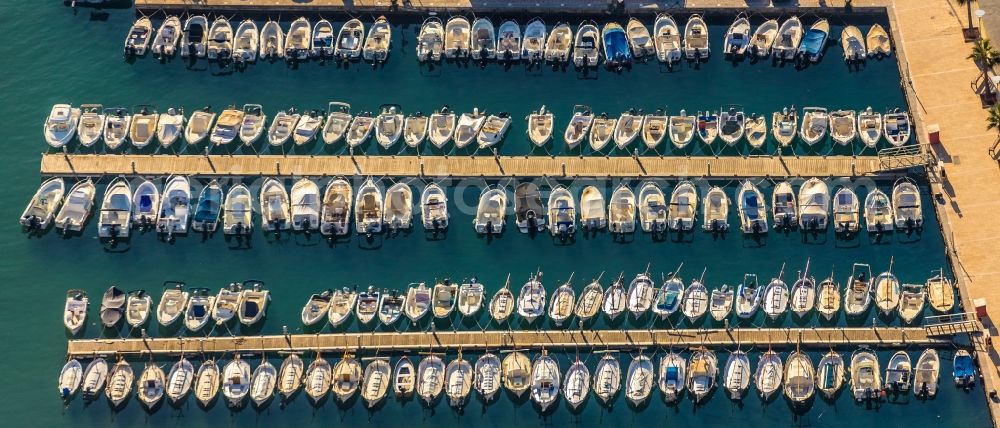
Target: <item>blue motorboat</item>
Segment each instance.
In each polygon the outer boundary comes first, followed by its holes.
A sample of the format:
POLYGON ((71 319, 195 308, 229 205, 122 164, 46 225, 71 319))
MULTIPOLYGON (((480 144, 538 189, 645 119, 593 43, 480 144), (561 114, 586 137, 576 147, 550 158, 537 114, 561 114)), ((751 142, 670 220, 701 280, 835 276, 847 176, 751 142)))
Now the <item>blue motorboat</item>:
POLYGON ((798 52, 812 62, 818 62, 821 58, 825 49, 830 29, 827 19, 821 19, 810 27, 803 37, 798 52))
POLYGON ((624 29, 618 24, 613 22, 605 25, 602 31, 602 38, 604 51, 606 62, 608 68, 619 67, 632 64, 632 55, 624 29))
POLYGON ((221 188, 217 182, 213 180, 202 190, 192 223, 192 228, 196 231, 214 232, 221 212, 223 195, 221 188))
POLYGON ((953 375, 956 386, 963 387, 971 387, 975 382, 976 369, 971 356, 966 350, 960 350, 955 353, 953 364, 953 375))

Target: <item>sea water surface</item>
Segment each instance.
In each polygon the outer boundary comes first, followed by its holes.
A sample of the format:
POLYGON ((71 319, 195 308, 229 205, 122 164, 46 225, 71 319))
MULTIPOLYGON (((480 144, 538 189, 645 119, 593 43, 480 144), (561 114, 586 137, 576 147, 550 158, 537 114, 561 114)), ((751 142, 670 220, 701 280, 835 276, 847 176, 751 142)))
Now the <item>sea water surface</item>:
MULTIPOLYGON (((982 390, 960 391, 950 386, 951 351, 944 352, 939 396, 923 402, 908 394, 878 406, 856 405, 846 391, 833 403, 817 399, 803 411, 792 411, 782 397, 764 404, 751 392, 741 405, 718 393, 700 407, 686 399, 676 406, 665 406, 655 390, 646 406, 633 410, 620 395, 609 410, 591 398, 578 413, 569 411, 564 402, 541 417, 532 404, 506 396, 486 406, 474 397, 461 413, 441 402, 430 410, 416 401, 401 403, 391 400, 372 412, 357 400, 339 407, 332 399, 315 409, 302 394, 289 404, 232 412, 219 402, 205 411, 190 398, 178 407, 165 404, 150 414, 133 398, 119 411, 112 411, 103 397, 87 406, 79 397, 64 407, 56 390, 56 377, 64 359, 66 336, 60 320, 65 290, 78 287, 91 293, 90 322, 82 337, 137 336, 138 331, 102 331, 96 322, 101 292, 109 285, 149 291, 158 302, 162 282, 176 280, 213 289, 250 278, 264 281, 274 297, 263 326, 247 331, 233 326, 232 333, 302 332, 298 314, 309 294, 330 288, 359 285, 401 290, 409 283, 478 276, 491 296, 510 274, 515 290, 538 269, 549 292, 573 273, 577 290, 602 272, 605 287, 623 271, 627 281, 648 267, 654 278, 677 269, 686 282, 703 274, 709 288, 740 283, 744 273, 757 273, 764 282, 782 271, 789 285, 809 260, 811 275, 821 279, 831 274, 843 285, 854 262, 871 263, 874 274, 891 268, 902 282, 921 283, 945 263, 943 245, 924 185, 925 228, 920 232, 838 239, 831 231, 815 235, 772 233, 757 241, 732 233, 716 236, 699 232, 658 241, 639 233, 622 242, 603 232, 564 242, 542 234, 532 237, 515 232, 511 215, 505 235, 491 238, 477 237, 471 229, 472 208, 484 184, 514 186, 511 181, 446 180, 453 225, 445 236, 429 237, 421 228, 368 240, 358 236, 331 244, 314 235, 255 236, 247 246, 216 236, 190 235, 165 243, 149 232, 113 247, 97 241, 94 220, 80 236, 65 239, 52 231, 39 237, 25 235, 15 220, 39 183, 39 153, 47 150, 39 129, 52 104, 62 102, 129 106, 139 104, 221 109, 228 104, 261 103, 270 116, 283 108, 322 109, 331 100, 345 100, 359 110, 375 110, 384 102, 427 113, 445 104, 460 112, 479 107, 511 113, 515 120, 501 154, 528 154, 522 117, 543 104, 555 112, 558 135, 575 103, 613 114, 632 108, 698 111, 738 102, 749 112, 768 113, 787 105, 883 109, 904 105, 894 60, 872 61, 860 68, 843 65, 838 46, 830 46, 822 63, 800 70, 767 62, 731 64, 718 55, 698 66, 682 65, 670 72, 651 61, 619 74, 602 70, 584 78, 571 69, 536 68, 445 64, 432 69, 416 65, 413 53, 417 24, 397 26, 391 59, 378 70, 359 62, 340 69, 334 64, 255 64, 240 72, 201 62, 189 65, 179 58, 163 65, 152 56, 125 63, 120 46, 133 17, 131 10, 73 11, 57 4, 9 4, 0 26, 8 36, 0 47, 0 107, 5 139, 0 212, 0 277, 6 290, 0 312, 0 337, 4 342, 3 387, 0 412, 11 426, 435 426, 685 426, 744 426, 885 427, 987 426, 989 421, 982 390)), ((853 186, 862 199, 875 185, 888 193, 892 181, 830 179, 829 186, 853 186)), ((771 323, 759 315, 745 326, 825 325, 814 315, 800 321, 790 315, 771 323)), ((488 327, 487 315, 435 324, 435 329, 473 329, 488 327)), ((577 196, 583 184, 597 184, 608 197, 618 182, 574 182, 538 179, 543 186, 568 185, 577 196)), ((831 325, 900 324, 898 317, 876 318, 871 314, 850 322, 841 315, 831 325)), ((676 317, 668 322, 628 322, 613 328, 691 327, 676 317)), ((720 53, 727 20, 711 20, 712 47, 720 53)), ((710 185, 723 186, 734 199, 736 182, 694 180, 703 195, 710 185)), ((343 152, 343 148, 314 145, 301 151, 318 154, 343 152)), ((562 370, 569 367, 575 353, 557 353, 562 370)), ((153 325, 149 336, 180 335, 153 325)), ((802 153, 823 154, 835 149, 828 144, 802 153)), ((756 180, 769 200, 771 180, 756 180)), ((593 368, 598 358, 584 351, 579 355, 593 368)), ((669 194, 678 180, 657 182, 669 194)), ((632 351, 618 354, 625 369, 632 351)), ((352 321, 346 330, 371 330, 352 321)), ((111 177, 100 179, 98 199, 111 177)), ((750 350, 754 367, 762 347, 750 350)), ((878 352, 884 366, 893 351, 878 352)), ((845 23, 833 19, 834 36, 845 23)), ((695 326, 718 327, 718 323, 705 321, 695 326)), ((253 187, 260 177, 241 179, 253 187)), ((134 368, 141 370, 143 360, 134 357, 134 368)), ((246 356, 255 367, 261 356, 246 356)), ((910 348, 914 362, 922 349, 910 348)), ((276 366, 282 356, 267 355, 276 366)), ((872 22, 859 18, 863 31, 872 22)), ((565 153, 559 143, 550 152, 565 153)), ((728 353, 719 351, 720 366, 728 353)), ((211 334, 229 334, 222 327, 211 334)), ((418 191, 423 182, 410 181, 418 191)), ((325 355, 332 363, 341 356, 325 355)))

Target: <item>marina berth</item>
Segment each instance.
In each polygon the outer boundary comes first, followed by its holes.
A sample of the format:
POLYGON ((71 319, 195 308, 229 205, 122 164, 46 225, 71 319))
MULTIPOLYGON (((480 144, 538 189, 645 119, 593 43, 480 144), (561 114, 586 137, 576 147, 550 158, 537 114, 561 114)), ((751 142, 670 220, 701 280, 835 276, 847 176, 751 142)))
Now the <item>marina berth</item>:
POLYGON ((129 31, 124 42, 124 54, 126 57, 135 56, 144 56, 147 52, 150 43, 153 37, 153 31, 152 24, 149 18, 143 16, 134 22, 129 31))
POLYGON ((394 395, 398 398, 407 398, 412 397, 416 388, 416 369, 412 362, 408 357, 404 355, 398 359, 393 371, 393 387, 394 395))
POLYGON ((574 234, 576 230, 576 203, 571 193, 564 186, 557 186, 551 190, 548 202, 548 226, 550 231, 553 236, 566 236, 574 234))
POLYGON ((703 112, 699 111, 697 115, 697 134, 703 143, 710 146, 716 140, 719 135, 719 115, 715 113, 708 111, 703 112))
POLYGON ((188 306, 189 298, 189 293, 185 290, 186 284, 179 282, 168 281, 164 283, 164 290, 159 301, 156 312, 158 321, 161 326, 168 327, 177 322, 185 312, 188 306))
POLYGON ((655 114, 648 114, 643 117, 642 126, 642 138, 647 148, 654 149, 660 144, 666 135, 667 131, 667 125, 668 117, 663 109, 657 109, 655 114))
POLYGON ((420 144, 425 140, 428 134, 429 122, 429 118, 419 111, 406 117, 403 126, 403 135, 406 145, 413 148, 419 148, 420 144))
POLYGON ((800 188, 798 196, 798 203, 799 213, 798 220, 800 229, 805 230, 825 230, 827 226, 828 215, 830 204, 830 197, 828 187, 825 182, 817 178, 812 178, 804 182, 800 188))
POLYGON ((470 42, 470 55, 474 60, 481 61, 496 59, 496 40, 495 29, 491 21, 487 18, 477 18, 472 22, 470 42))
MULTIPOLYGON (((528 125, 528 137, 535 146, 542 147, 552 139, 554 124, 554 117, 551 111, 547 111, 544 105, 538 110, 534 111, 526 118, 528 125)), ((571 136, 568 134, 566 140, 568 141, 571 136)), ((571 132, 568 126, 567 134, 571 132)), ((579 133, 581 139, 584 133, 579 133)), ((576 138, 575 128, 573 137, 576 138)), ((571 121, 570 127, 574 126, 571 121)), ((573 119, 577 117, 575 113, 573 119)))
POLYGON ((84 397, 89 400, 95 399, 104 389, 109 372, 109 367, 107 361, 103 358, 98 357, 93 359, 85 368, 81 385, 81 391, 84 397))
POLYGON ((246 145, 252 145, 260 138, 264 131, 267 117, 263 111, 263 107, 258 104, 245 104, 242 109, 243 115, 239 130, 239 137, 242 143, 246 145))
POLYGON ((446 279, 434 285, 432 292, 432 312, 435 318, 442 319, 449 318, 457 305, 458 289, 458 285, 454 284, 449 279, 446 279))
POLYGON ((388 358, 381 358, 377 357, 368 360, 368 363, 363 372, 363 380, 361 388, 361 396, 368 408, 372 408, 378 405, 385 397, 389 388, 391 377, 392 368, 389 362, 388 358))
MULTIPOLYGON (((106 122, 106 118, 103 105, 99 104, 82 104, 80 108, 79 122, 76 126, 77 139, 82 147, 91 147, 99 141, 103 139, 104 129, 106 122)), ((163 139, 158 131, 158 137, 162 143, 163 139)), ((160 124, 158 129, 164 125, 160 124)), ((162 119, 164 114, 160 114, 162 119)))
POLYGON ((745 131, 745 115, 741 106, 733 105, 722 108, 719 117, 719 136, 727 145, 734 146, 737 142, 743 138, 745 131))
POLYGON ((428 405, 434 404, 444 388, 445 384, 445 365, 438 355, 431 354, 423 357, 418 365, 417 374, 417 383, 416 394, 428 405))
POLYGON ((573 42, 574 42, 572 28, 566 23, 559 23, 549 32, 545 43, 544 58, 546 62, 559 63, 563 63, 569 61, 573 42))
MULTIPOLYGON (((288 60, 305 60, 309 57, 311 45, 312 27, 310 22, 305 17, 301 17, 292 22, 284 38, 284 57, 288 60)), ((340 34, 344 34, 342 29, 340 34)))
POLYGON ((557 327, 561 326, 573 313, 576 303, 576 295, 571 285, 572 281, 572 273, 570 278, 556 289, 549 304, 548 316, 557 327))
POLYGON ((709 307, 712 318, 716 321, 722 321, 727 318, 728 318, 733 308, 735 300, 733 291, 728 284, 724 284, 719 288, 713 289, 711 293, 709 307))
POLYGON ((745 14, 740 14, 728 29, 725 36, 724 49, 724 54, 733 57, 743 57, 750 45, 750 32, 751 28, 749 20, 745 14))
POLYGON ((74 108, 68 104, 55 104, 52 109, 44 124, 43 131, 46 141, 51 147, 60 148, 66 145, 73 137, 76 133, 77 127, 80 122, 81 112, 81 108, 74 108))
POLYGON ((793 16, 783 22, 771 47, 774 58, 787 61, 795 58, 804 34, 803 26, 798 17, 793 16))
POLYGON ((283 230, 287 230, 291 228, 289 202, 288 194, 283 184, 274 178, 268 178, 261 187, 259 199, 261 214, 261 229, 265 232, 277 232, 283 230))
POLYGON ((185 328, 191 332, 198 332, 207 325, 211 318, 211 311, 215 304, 215 296, 211 295, 209 289, 205 288, 195 288, 190 290, 189 295, 190 295, 185 312, 184 321, 185 328))
POLYGON ((383 224, 383 195, 381 184, 375 182, 372 178, 368 178, 359 188, 356 196, 355 205, 355 224, 356 232, 360 234, 366 234, 381 233, 383 224))
POLYGON ((71 189, 65 198, 65 200, 54 219, 56 228, 62 230, 64 234, 71 232, 77 232, 81 231, 88 218, 93 207, 96 190, 96 185, 89 179, 78 181, 71 189))
POLYGON ((761 298, 764 288, 759 285, 756 274, 744 274, 743 280, 736 289, 735 311, 738 317, 742 319, 746 319, 751 317, 755 314, 759 307, 761 298))
POLYGON ((424 189, 421 195, 421 218, 425 229, 434 231, 448 229, 450 216, 448 208, 448 199, 443 189, 437 183, 430 183, 424 189))
POLYGON ((531 398, 534 403, 539 406, 540 411, 543 413, 557 401, 561 384, 561 373, 557 361, 548 355, 547 351, 542 350, 542 354, 536 358, 532 366, 531 379, 531 398))
POLYGON ((638 203, 640 223, 643 231, 649 233, 658 233, 666 230, 668 218, 667 217, 668 210, 663 192, 654 182, 647 181, 640 187, 638 203))
POLYGON ((314 404, 318 403, 326 397, 330 389, 333 378, 332 373, 332 368, 326 360, 317 355, 316 359, 313 360, 308 367, 303 382, 303 388, 308 396, 314 404))
POLYGON ((912 130, 912 123, 908 113, 897 108, 883 115, 883 134, 890 144, 896 147, 902 146, 909 141, 912 130))
POLYGON ((445 27, 444 46, 445 57, 449 59, 466 58, 470 56, 471 32, 471 24, 465 17, 459 16, 455 16, 448 20, 445 27))
POLYGON ((642 22, 635 18, 630 18, 626 25, 627 36, 631 48, 636 58, 641 58, 646 56, 653 55, 656 51, 653 40, 648 30, 642 22))
POLYGON ((185 20, 180 44, 181 54, 181 58, 205 58, 207 53, 207 44, 209 29, 208 19, 202 15, 192 15, 185 20))
POLYGON ((688 20, 685 26, 684 33, 684 41, 683 41, 685 57, 689 60, 694 60, 699 61, 703 58, 707 59, 710 55, 710 48, 709 41, 708 26, 700 15, 694 14, 688 20))
POLYGON ((764 145, 768 134, 767 131, 767 124, 765 116, 754 113, 747 117, 744 126, 746 139, 751 147, 757 149, 761 149, 764 145))
POLYGON ((221 113, 212 130, 209 138, 210 142, 216 145, 227 145, 236 139, 239 135, 245 114, 242 109, 237 109, 235 106, 231 106, 221 113))
POLYGON ((252 374, 249 394, 252 402, 258 408, 264 407, 273 398, 275 388, 277 381, 277 370, 269 361, 263 359, 260 365, 255 368, 252 374))
POLYGON ((768 228, 766 217, 766 207, 763 196, 757 187, 749 181, 744 181, 740 188, 738 195, 738 203, 737 207, 741 222, 741 230, 746 234, 757 234, 766 233, 768 228))
POLYGON ((869 233, 875 232, 880 233, 893 230, 895 222, 891 201, 885 193, 878 189, 872 189, 865 198, 864 209, 865 222, 869 233))
POLYGON ((322 112, 315 110, 302 113, 296 123, 292 137, 294 144, 300 146, 308 143, 314 140, 322 127, 324 120, 322 112))
POLYGON ((222 188, 215 179, 202 189, 191 225, 193 231, 213 233, 217 228, 221 212, 224 205, 222 188))
POLYGON ((153 54, 160 57, 170 57, 175 54, 182 32, 180 19, 174 15, 168 15, 161 24, 152 43, 150 48, 153 54))
POLYGON ((609 320, 615 320, 622 313, 626 310, 628 301, 626 292, 623 286, 624 276, 623 272, 605 292, 602 306, 602 310, 609 320))
POLYGON ((502 361, 502 376, 504 388, 518 398, 523 397, 524 395, 532 385, 532 364, 529 358, 520 350, 510 350, 502 361))
POLYGON ((146 294, 145 290, 138 290, 128 291, 127 296, 125 310, 125 316, 126 322, 130 327, 135 328, 146 324, 150 317, 152 302, 152 297, 146 294))
POLYGON ((815 393, 816 387, 815 370, 811 359, 807 354, 797 351, 790 354, 785 364, 784 394, 795 406, 803 406, 815 393))
POLYGON ((433 145, 439 149, 443 147, 448 141, 452 139, 456 126, 457 121, 455 113, 444 107, 430 116, 430 120, 428 132, 428 138, 433 145))
POLYGON ((876 23, 869 30, 865 38, 866 46, 868 55, 881 58, 881 57, 890 55, 892 50, 889 37, 886 31, 881 25, 876 23))
POLYGON ((677 116, 669 116, 669 128, 671 143, 678 149, 684 149, 692 140, 695 134, 696 116, 687 115, 685 110, 682 109, 677 116))
POLYGON ((369 30, 363 49, 363 56, 366 61, 373 62, 385 62, 390 52, 392 36, 392 30, 387 20, 384 16, 379 16, 369 30))
POLYGON ((412 224, 413 193, 409 185, 405 183, 396 183, 387 189, 384 204, 383 222, 390 230, 411 229, 412 224))
POLYGON ((626 35, 624 30, 618 23, 613 22, 605 24, 601 32, 602 45, 604 53, 605 64, 608 69, 615 69, 620 70, 626 66, 631 66, 632 58, 632 53, 629 47, 626 35))
POLYGON ((151 362, 146 364, 144 369, 138 380, 137 391, 140 400, 147 409, 152 409, 163 399, 165 392, 165 384, 166 380, 164 372, 159 366, 151 362))
POLYGON ((219 17, 212 24, 209 31, 207 42, 207 58, 210 60, 224 60, 229 59, 233 52, 233 30, 231 25, 227 19, 219 17))
POLYGON ((259 57, 263 59, 280 59, 285 57, 285 35, 279 23, 269 19, 263 26, 259 34, 259 57))
POLYGON ((762 58, 766 58, 770 56, 772 47, 778 35, 779 29, 778 21, 774 19, 769 19, 757 27, 754 31, 749 42, 748 50, 750 54, 762 58))
POLYGON ((362 371, 360 363, 353 355, 345 354, 343 358, 339 360, 333 369, 331 391, 339 402, 343 403, 349 400, 359 389, 362 378, 362 371))
POLYGON ((826 399, 833 399, 837 394, 845 382, 845 375, 846 369, 843 357, 835 351, 831 350, 822 357, 815 371, 815 386, 826 399))
POLYGON ((504 111, 497 115, 492 114, 488 116, 483 124, 479 133, 476 137, 479 149, 488 148, 498 144, 503 140, 510 126, 512 118, 504 111))
POLYGON ((679 27, 674 19, 671 15, 664 13, 659 13, 656 17, 654 24, 654 39, 658 60, 665 63, 674 63, 680 61, 682 54, 682 45, 679 27))
MULTIPOLYGON (((108 377, 105 393, 113 409, 119 409, 125 401, 129 398, 135 378, 134 370, 128 362, 120 360, 112 367, 108 377)), ((142 381, 140 381, 138 388, 139 397, 145 402, 146 398, 144 395, 145 389, 142 381)), ((145 379, 148 369, 148 364, 147 369, 143 371, 143 376, 145 379)))
POLYGON ((89 306, 89 299, 87 293, 82 290, 74 289, 67 291, 64 308, 63 322, 66 329, 70 334, 74 336, 80 332, 86 323, 87 313, 89 306))
POLYGON ((636 203, 636 199, 634 194, 630 188, 623 183, 613 192, 608 205, 608 214, 609 228, 612 233, 631 233, 635 231, 636 203))
POLYGON ((772 135, 778 142, 781 147, 788 147, 798 134, 798 127, 796 110, 793 105, 790 109, 787 107, 783 108, 781 112, 774 112, 772 116, 772 135))
POLYGON ((40 185, 22 213, 19 219, 20 224, 30 230, 46 230, 50 225, 63 201, 65 193, 65 181, 61 178, 55 177, 47 180, 40 185))
POLYGON ((937 351, 929 348, 922 352, 916 364, 913 368, 913 392, 917 397, 933 398, 937 393, 940 371, 940 358, 937 351))
POLYGON ((602 193, 596 186, 587 186, 582 191, 580 197, 580 223, 585 230, 600 230, 606 228, 608 224, 607 212, 605 210, 606 202, 602 193))
POLYGON ((831 320, 839 314, 841 307, 841 298, 840 285, 836 283, 831 272, 831 275, 825 279, 819 284, 815 305, 816 309, 825 320, 831 320))
POLYGON ((236 409, 242 407, 245 403, 246 398, 250 393, 251 369, 250 364, 241 359, 237 352, 232 360, 224 366, 222 374, 222 392, 228 407, 236 409))
POLYGON ((328 312, 328 320, 331 326, 335 328, 340 326, 350 318, 354 310, 359 294, 356 289, 350 289, 345 287, 341 289, 335 290, 332 296, 328 312))
POLYGON ((698 195, 694 184, 688 181, 681 181, 671 194, 670 203, 667 215, 667 222, 671 230, 682 231, 689 231, 693 230, 697 212, 698 195))
POLYGON ((850 386, 852 394, 856 401, 860 402, 868 400, 875 400, 879 399, 880 391, 883 387, 878 358, 876 354, 866 349, 861 349, 852 354, 850 366, 850 386))
POLYGON ((637 407, 644 403, 648 398, 655 382, 654 367, 650 358, 640 353, 632 359, 627 372, 625 395, 631 404, 637 407))
POLYGON ((214 359, 209 359, 202 362, 196 374, 193 388, 196 399, 202 406, 206 406, 213 402, 219 391, 221 382, 220 370, 214 359))
POLYGON ((723 386, 729 394, 731 399, 735 401, 739 401, 743 399, 745 393, 749 387, 753 375, 749 359, 746 352, 740 350, 736 350, 730 354, 726 364, 723 376, 723 386))
POLYGON ((596 316, 601 311, 603 300, 604 290, 600 283, 602 274, 591 282, 581 291, 574 310, 574 315, 581 321, 585 322, 596 316))
POLYGON ((927 280, 925 285, 928 296, 928 300, 932 309, 939 313, 945 313, 951 310, 955 303, 955 292, 954 287, 951 281, 943 275, 943 268, 935 275, 927 280))
POLYGON ((324 192, 320 214, 320 223, 319 227, 320 233, 326 236, 342 236, 350 233, 349 227, 351 211, 352 195, 353 190, 350 184, 342 178, 331 180, 324 192))
POLYGON ((440 19, 435 16, 431 16, 422 23, 417 39, 416 54, 418 62, 437 62, 441 60, 444 49, 444 27, 440 19))
MULTIPOLYGON (((592 119, 592 125, 590 129, 589 142, 591 149, 596 152, 601 151, 613 138, 618 120, 617 118, 609 118, 606 113, 601 113, 600 115, 592 119)), ((572 141, 568 138, 567 143, 572 141)), ((570 148, 574 147, 570 144, 570 148)))
MULTIPOLYGON (((188 120, 184 129, 184 133, 185 141, 190 145, 196 145, 202 142, 211 132, 216 115, 214 112, 211 112, 209 107, 204 108, 193 112, 188 120)), ((108 140, 106 135, 105 139, 108 140)))
POLYGON ((826 109, 821 107, 805 107, 803 110, 803 118, 801 126, 801 138, 807 145, 811 146, 817 143, 825 137, 829 127, 830 117, 826 109))
POLYGON ((597 25, 594 21, 584 21, 579 25, 577 29, 573 46, 573 61, 575 66, 579 68, 586 67, 596 67, 600 59, 600 47, 601 43, 600 34, 597 25))
POLYGON ((259 32, 257 26, 252 20, 246 19, 240 23, 234 36, 233 47, 233 57, 237 62, 246 63, 251 63, 256 61, 259 47, 259 32))
POLYGON ((463 113, 459 119, 453 135, 455 147, 460 149, 469 145, 479 134, 487 118, 484 112, 480 112, 478 108, 474 108, 471 113, 463 113))
POLYGON ((779 354, 769 348, 766 352, 762 353, 758 361, 757 368, 754 377, 755 387, 763 400, 768 401, 782 386, 784 371, 783 363, 779 354))
POLYGON ((863 61, 867 56, 866 44, 865 39, 858 27, 850 25, 842 29, 840 41, 843 51, 845 61, 849 62, 854 61, 863 61))
POLYGON ((848 145, 853 142, 858 135, 856 113, 852 110, 840 110, 829 113, 830 123, 830 129, 831 137, 838 143, 842 145, 848 145))
POLYGON ((895 227, 899 230, 909 230, 922 227, 923 219, 923 215, 919 191, 914 180, 904 177, 897 180, 893 188, 892 199, 893 212, 895 219, 895 227))
POLYGON ((687 385, 686 372, 687 366, 683 358, 677 353, 671 351, 660 357, 659 368, 659 376, 658 385, 666 403, 672 403, 678 401, 683 393, 687 385))
POLYGON ((494 234, 501 234, 504 229, 508 198, 505 189, 501 187, 493 188, 486 187, 480 196, 474 221, 474 228, 477 233, 489 235, 494 234))
POLYGON ((164 113, 161 113, 157 121, 156 134, 156 138, 162 147, 167 148, 171 146, 175 142, 184 134, 184 126, 186 119, 182 109, 177 110, 171 107, 164 113))
POLYGON ((290 217, 292 229, 298 231, 309 231, 319 229, 321 205, 320 192, 318 185, 314 181, 304 178, 299 180, 292 186, 291 193, 290 217))
POLYGON ((475 381, 475 373, 471 364, 463 358, 461 353, 459 353, 457 359, 449 363, 446 368, 447 395, 451 406, 457 408, 462 408, 466 403, 467 398, 475 381))
POLYGON ((871 303, 872 295, 872 280, 873 278, 869 264, 854 263, 851 274, 847 279, 847 287, 844 294, 844 305, 845 313, 849 316, 856 316, 865 313, 868 309, 871 303))
POLYGON ((491 299, 489 303, 489 311, 490 315, 496 323, 502 323, 507 320, 514 314, 517 303, 512 293, 509 288, 510 276, 509 273, 507 279, 504 285, 491 299))
POLYGON ((355 18, 346 22, 341 28, 338 34, 334 53, 335 57, 342 61, 351 60, 356 60, 361 56, 365 40, 364 25, 359 19, 355 18))
POLYGON ((282 362, 279 369, 276 384, 277 390, 283 401, 290 399, 303 385, 304 364, 301 358, 297 355, 293 353, 287 356, 282 362))
POLYGON ((464 279, 459 287, 457 305, 460 314, 466 317, 476 315, 483 306, 484 294, 484 288, 483 284, 479 283, 477 278, 474 277, 468 280, 464 279))
POLYGON ((541 282, 541 271, 530 277, 528 281, 521 288, 517 301, 517 309, 518 315, 524 319, 529 324, 539 317, 545 314, 546 302, 546 292, 541 282))
POLYGON ((529 21, 525 27, 524 36, 521 47, 522 50, 521 57, 531 63, 539 62, 544 60, 545 49, 545 45, 547 38, 547 27, 541 19, 536 17, 529 21))
POLYGON ((590 383, 591 375, 588 366, 577 358, 567 371, 563 388, 563 394, 571 408, 576 409, 586 400, 590 391, 590 383))
POLYGON ((857 127, 859 136, 862 142, 868 147, 873 148, 877 145, 881 138, 882 130, 882 114, 875 112, 869 105, 865 110, 858 113, 858 122, 857 127))
POLYGON ((797 53, 814 63, 818 62, 824 54, 830 29, 829 22, 825 19, 820 19, 810 27, 803 37, 797 53))
POLYGON ((225 198, 223 222, 223 232, 227 235, 234 235, 249 234, 253 228, 253 223, 252 219, 253 213, 253 207, 252 195, 247 187, 242 184, 237 184, 229 189, 225 198))
POLYGON ((116 107, 114 108, 107 108, 104 110, 105 124, 103 128, 103 138, 107 149, 112 150, 116 150, 126 144, 128 140, 132 117, 124 107, 116 107))
POLYGON ((687 388, 691 393, 695 402, 698 403, 705 399, 715 387, 718 374, 718 362, 715 352, 702 348, 692 352, 688 364, 686 372, 687 378, 687 388))

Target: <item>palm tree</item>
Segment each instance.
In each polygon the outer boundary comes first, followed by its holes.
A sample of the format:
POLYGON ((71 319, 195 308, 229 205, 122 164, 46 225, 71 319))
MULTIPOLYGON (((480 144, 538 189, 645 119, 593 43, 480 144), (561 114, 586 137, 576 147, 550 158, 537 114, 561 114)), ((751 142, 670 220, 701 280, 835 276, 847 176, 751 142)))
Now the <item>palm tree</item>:
POLYGON ((989 39, 979 39, 975 44, 970 55, 966 58, 977 62, 983 74, 991 66, 1000 63, 1000 53, 992 45, 989 39))
POLYGON ((995 129, 1000 130, 1000 105, 995 105, 990 108, 987 120, 987 130, 995 129))
POLYGON ((976 0, 956 0, 957 5, 963 5, 967 6, 968 20, 968 25, 969 25, 968 29, 971 31, 973 28, 972 16, 973 18, 972 9, 972 3, 976 0))

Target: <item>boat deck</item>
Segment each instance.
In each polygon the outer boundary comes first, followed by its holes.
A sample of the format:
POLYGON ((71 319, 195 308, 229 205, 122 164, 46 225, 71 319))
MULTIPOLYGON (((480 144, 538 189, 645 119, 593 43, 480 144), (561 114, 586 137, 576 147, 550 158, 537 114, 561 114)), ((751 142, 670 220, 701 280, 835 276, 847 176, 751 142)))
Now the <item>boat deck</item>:
POLYGON ((431 177, 480 177, 491 178, 547 176, 572 178, 581 177, 717 177, 732 178, 755 177, 843 177, 873 175, 900 169, 895 162, 891 165, 878 156, 851 157, 847 156, 757 157, 648 157, 498 156, 409 156, 209 155, 108 155, 83 154, 47 154, 42 156, 40 171, 43 176, 157 175, 220 176, 356 176, 431 177))
POLYGON ((901 348, 914 345, 931 346, 954 346, 946 337, 931 337, 923 327, 885 327, 881 328, 800 328, 744 329, 605 330, 461 331, 316 334, 174 338, 84 339, 69 340, 67 354, 73 357, 100 355, 128 355, 147 354, 164 356, 188 353, 275 352, 341 352, 348 351, 399 352, 406 351, 507 349, 521 347, 556 349, 630 349, 650 347, 706 347, 731 349, 740 346, 788 347, 823 348, 842 346, 872 346, 901 348))

